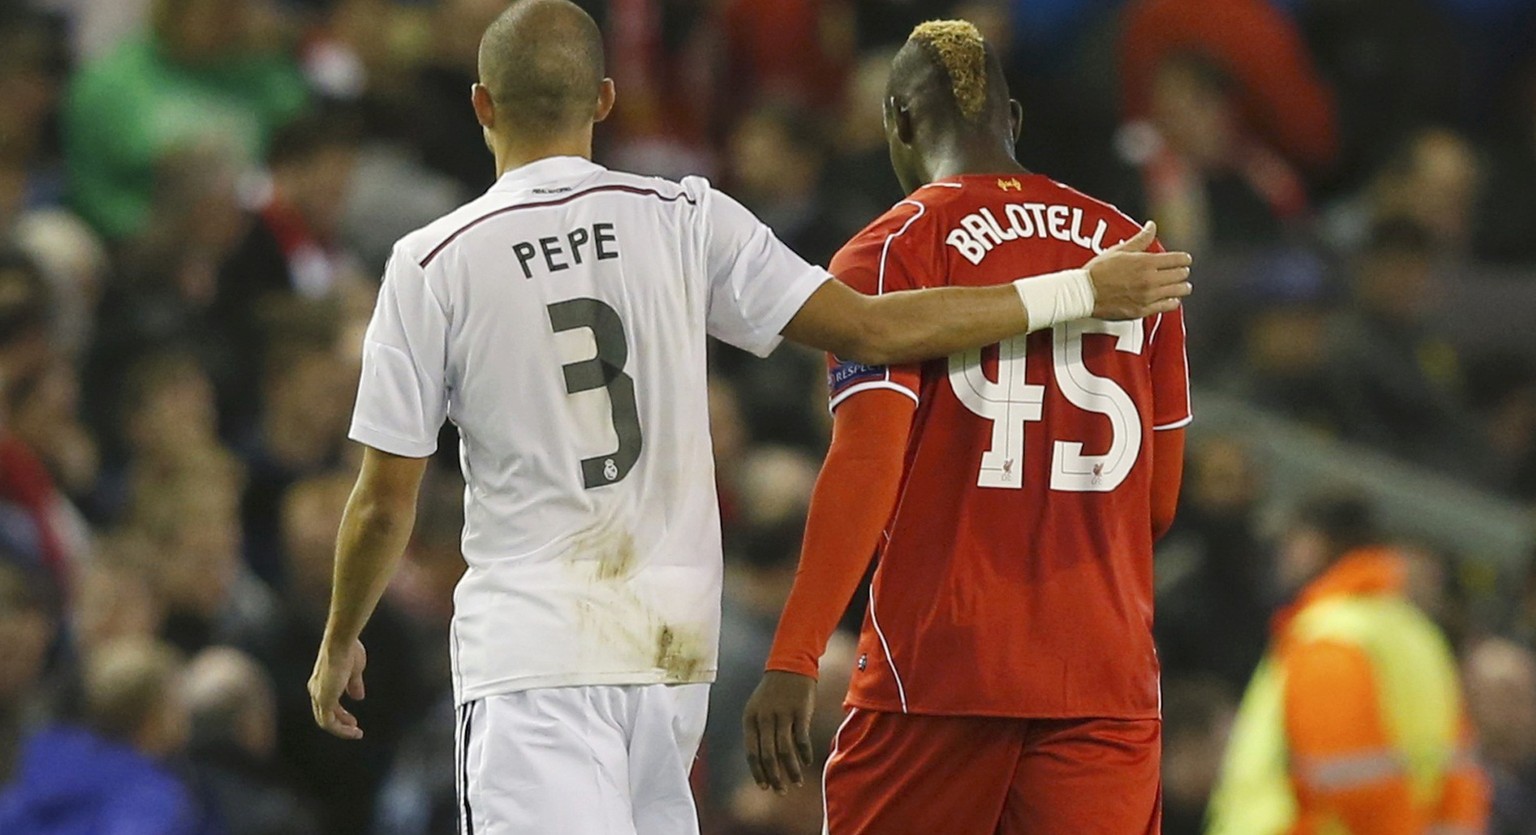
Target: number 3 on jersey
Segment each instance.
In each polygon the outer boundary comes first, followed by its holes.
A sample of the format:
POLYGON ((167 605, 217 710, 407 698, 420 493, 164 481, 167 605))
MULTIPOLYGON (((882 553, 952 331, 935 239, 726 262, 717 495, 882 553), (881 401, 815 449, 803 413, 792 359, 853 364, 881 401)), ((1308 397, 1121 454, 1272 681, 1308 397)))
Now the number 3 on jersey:
MULTIPOLYGON (((1101 455, 1084 455, 1082 441, 1056 440, 1052 445, 1050 489, 1072 492, 1111 492, 1124 482, 1138 458, 1142 442, 1141 421, 1136 405, 1124 389, 1112 380, 1090 373, 1083 362, 1083 334, 1104 334, 1116 337, 1115 350, 1141 355, 1145 333, 1141 321, 1120 322, 1082 320, 1053 328, 1053 376, 1065 399, 1075 407, 1105 416, 1111 422, 1112 438, 1108 451, 1101 455)), ((992 423, 991 447, 983 453, 977 482, 980 487, 1019 489, 1023 486, 1023 460, 1025 424, 1042 419, 1046 386, 1026 382, 1026 336, 1022 335, 999 343, 997 381, 988 378, 983 369, 980 348, 951 356, 948 377, 955 395, 967 409, 992 423)))
POLYGON ((628 358, 627 340, 623 324, 617 312, 604 302, 589 298, 579 298, 550 305, 547 312, 555 334, 584 327, 591 332, 596 346, 595 357, 562 366, 567 393, 572 395, 601 388, 607 390, 610 399, 612 420, 619 447, 613 453, 581 460, 584 488, 590 489, 615 483, 623 479, 638 461, 643 445, 633 379, 623 370, 628 358))

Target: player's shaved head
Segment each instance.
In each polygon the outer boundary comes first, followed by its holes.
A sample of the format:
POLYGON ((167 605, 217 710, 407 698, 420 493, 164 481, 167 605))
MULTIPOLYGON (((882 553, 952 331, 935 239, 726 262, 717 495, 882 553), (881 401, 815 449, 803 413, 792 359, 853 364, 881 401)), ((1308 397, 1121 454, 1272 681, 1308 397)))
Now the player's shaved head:
POLYGON ((1010 159, 1018 125, 1018 111, 1011 101, 1001 62, 974 24, 963 20, 935 20, 918 25, 894 58, 887 86, 887 125, 896 172, 909 190, 927 181, 935 156, 954 156, 974 148, 1003 149, 1010 159))
POLYGON ((602 36, 593 18, 570 0, 516 0, 487 28, 479 46, 478 63, 480 83, 486 87, 498 109, 504 112, 508 129, 529 137, 552 136, 591 123, 604 76, 604 55, 602 36))

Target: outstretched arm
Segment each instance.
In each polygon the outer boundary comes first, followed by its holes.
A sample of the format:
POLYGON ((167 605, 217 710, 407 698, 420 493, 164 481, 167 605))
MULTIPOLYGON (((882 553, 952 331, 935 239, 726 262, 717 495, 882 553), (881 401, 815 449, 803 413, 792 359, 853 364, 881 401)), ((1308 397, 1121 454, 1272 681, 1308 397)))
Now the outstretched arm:
POLYGON ((989 287, 939 288, 865 296, 836 281, 828 281, 810 296, 781 332, 786 338, 873 366, 932 359, 1088 316, 1107 320, 1136 319, 1174 310, 1189 293, 1190 256, 1185 253, 1144 252, 1155 241, 1155 226, 1148 222, 1137 235, 1091 260, 1084 268, 989 287))
POLYGON ((363 735, 354 716, 339 704, 343 692, 353 699, 364 698, 363 675, 366 659, 360 640, 360 634, 382 596, 407 545, 414 522, 417 493, 429 459, 398 456, 368 447, 358 479, 349 500, 339 530, 330 612, 309 689, 316 722, 322 728, 339 737, 357 739, 363 735))
POLYGON ((767 672, 748 704, 743 720, 746 752, 752 772, 760 787, 784 791, 787 783, 801 783, 803 771, 815 762, 808 733, 819 659, 867 568, 896 503, 915 403, 903 393, 875 389, 850 398, 837 408, 831 446, 813 492, 799 568, 766 665, 767 672))

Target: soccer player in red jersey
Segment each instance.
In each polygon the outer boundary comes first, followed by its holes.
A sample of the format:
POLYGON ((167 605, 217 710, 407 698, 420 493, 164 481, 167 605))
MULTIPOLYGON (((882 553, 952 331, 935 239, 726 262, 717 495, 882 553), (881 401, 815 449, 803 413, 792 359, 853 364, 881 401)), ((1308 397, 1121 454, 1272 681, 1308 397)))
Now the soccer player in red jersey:
MULTIPOLYGON (((1155 834, 1160 828, 1160 717, 1158 664, 1152 638, 1153 542, 1172 522, 1190 407, 1181 309, 1126 323, 1085 319, 922 365, 876 367, 830 358, 834 439, 813 495, 801 565, 761 684, 744 717, 750 761, 760 784, 784 790, 812 760, 807 728, 818 658, 874 554, 877 563, 844 720, 824 777, 830 835, 1095 835, 1155 834)), ((910 196, 856 236, 833 260, 833 271, 862 292, 878 294, 917 287, 990 285, 1010 276, 1079 267, 1108 246, 1137 234, 1138 226, 1111 206, 1020 167, 1011 153, 1023 114, 1009 98, 998 60, 969 22, 943 21, 919 25, 894 60, 885 113, 892 163, 910 196)))

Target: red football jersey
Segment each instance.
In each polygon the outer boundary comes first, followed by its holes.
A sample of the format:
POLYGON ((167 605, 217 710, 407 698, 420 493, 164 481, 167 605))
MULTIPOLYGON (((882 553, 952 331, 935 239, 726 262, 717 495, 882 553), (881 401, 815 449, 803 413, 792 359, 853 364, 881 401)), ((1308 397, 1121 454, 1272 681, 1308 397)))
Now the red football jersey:
MULTIPOLYGON (((1191 420, 1182 311, 1130 322, 1078 321, 923 365, 874 367, 831 359, 832 407, 864 390, 895 389, 917 402, 897 506, 885 530, 848 702, 857 707, 910 713, 1055 718, 1149 718, 1159 714, 1158 664, 1153 643, 1153 552, 1151 510, 1151 432, 1185 426, 1191 420)), ((1139 226, 1110 206, 1040 175, 962 176, 924 186, 856 236, 833 258, 832 272, 867 295, 926 287, 998 284, 1024 276, 1083 266, 1096 253, 1135 234, 1139 226)))

